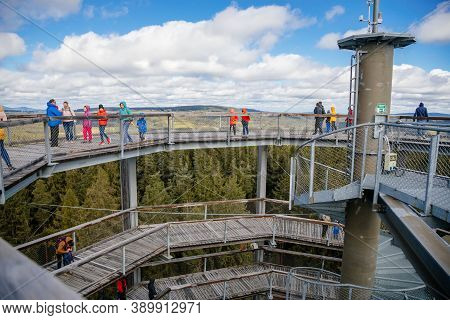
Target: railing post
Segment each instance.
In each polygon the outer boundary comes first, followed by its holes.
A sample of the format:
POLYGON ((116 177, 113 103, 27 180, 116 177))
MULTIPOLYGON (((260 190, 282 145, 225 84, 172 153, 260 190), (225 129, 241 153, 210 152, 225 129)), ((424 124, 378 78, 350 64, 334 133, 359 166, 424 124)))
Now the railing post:
POLYGON ((73 252, 76 252, 77 248, 77 242, 76 235, 76 231, 74 231, 72 232, 73 246, 73 252))
POLYGON ((222 300, 226 300, 226 293, 227 287, 227 283, 228 282, 224 281, 223 291, 223 295, 222 300))
POLYGON ((49 130, 48 121, 46 118, 43 123, 44 127, 45 144, 45 148, 47 159, 47 164, 50 165, 52 160, 51 153, 50 141, 49 130))
POLYGON ((228 146, 231 142, 231 126, 229 125, 231 118, 231 116, 228 116, 227 119, 228 119, 227 134, 226 138, 227 140, 227 141, 228 146))
POLYGON ((314 175, 315 155, 315 141, 312 141, 311 145, 310 156, 310 170, 309 189, 309 203, 312 203, 313 199, 314 185, 314 175))
POLYGON ((225 219, 224 226, 224 233, 223 242, 226 243, 227 241, 227 222, 225 219))
POLYGON ((124 277, 126 274, 126 248, 124 245, 122 248, 122 273, 124 277))
POLYGON ((271 300, 273 299, 272 290, 273 292, 273 271, 270 272, 269 287, 269 292, 268 299, 271 300))
POLYGON ((287 276, 286 285, 286 294, 285 299, 288 300, 290 299, 290 295, 291 279, 291 271, 289 271, 287 276))
POLYGON ((207 216, 208 208, 207 204, 205 204, 204 209, 204 220, 207 220, 207 216))
POLYGON ((360 197, 362 197, 363 189, 363 184, 365 172, 366 153, 368 136, 368 126, 365 126, 364 129, 364 136, 362 161, 361 170, 360 185, 360 189, 359 193, 360 197))
POLYGON ((296 171, 295 173, 296 165, 296 159, 295 157, 291 157, 290 168, 290 179, 289 206, 289 211, 292 210, 293 202, 294 202, 295 190, 295 183, 296 171))
POLYGON ((308 288, 308 284, 306 282, 306 288, 305 290, 305 286, 303 282, 301 282, 302 290, 302 300, 306 300, 306 292, 308 288))
MULTIPOLYGON (((352 129, 352 152, 351 163, 350 182, 353 182, 354 178, 354 166, 355 162, 356 144, 356 127, 352 129)), ((356 119, 356 116, 354 116, 354 119, 356 119)))
POLYGON ((221 129, 222 125, 222 117, 220 114, 219 119, 219 131, 221 129))
POLYGON ((280 122, 281 114, 278 115, 277 124, 277 140, 280 145, 281 142, 281 137, 280 126, 280 122))
POLYGON ((7 145, 10 146, 11 146, 11 129, 8 125, 7 130, 7 145))
POLYGON ((272 239, 271 244, 272 246, 276 246, 275 235, 276 237, 276 216, 273 216, 272 221, 273 219, 272 228, 272 239))
POLYGON ((166 229, 167 231, 167 239, 166 237, 167 254, 166 258, 169 259, 171 259, 172 258, 170 252, 170 224, 168 224, 166 229))
POLYGON ((1 158, 0 161, 0 185, 1 191, 0 200, 0 204, 5 204, 6 200, 4 184, 3 177, 3 166, 1 158))
POLYGON ((168 118, 167 129, 168 127, 168 144, 173 144, 172 137, 172 129, 173 121, 172 119, 173 115, 169 115, 168 118))
POLYGON ((349 292, 348 299, 351 300, 352 298, 352 287, 349 288, 349 292))
POLYGON ((377 204, 378 198, 379 188, 382 168, 381 168, 383 149, 383 142, 385 129, 383 126, 379 133, 378 141, 377 160, 376 165, 375 180, 374 191, 373 200, 373 204, 377 204))
POLYGON ((431 198, 430 196, 432 192, 434 176, 436 172, 437 162, 439 149, 439 145, 440 135, 438 134, 431 138, 430 146, 430 150, 428 164, 428 168, 427 183, 425 193, 425 199, 424 214, 430 214, 431 208, 431 198))
POLYGON ((203 272, 207 272, 207 258, 205 258, 207 257, 203 258, 203 272))
POLYGON ((325 177, 325 190, 328 190, 328 186, 329 174, 329 168, 326 168, 325 177))

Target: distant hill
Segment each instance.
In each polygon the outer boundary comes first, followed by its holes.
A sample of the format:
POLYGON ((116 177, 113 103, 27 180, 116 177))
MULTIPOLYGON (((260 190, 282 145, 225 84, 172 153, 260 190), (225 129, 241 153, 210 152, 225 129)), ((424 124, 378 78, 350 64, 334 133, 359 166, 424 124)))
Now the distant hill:
MULTIPOLYGON (((427 114, 431 117, 450 117, 450 114, 446 113, 438 113, 434 112, 436 113, 429 113, 427 114)), ((403 116, 410 116, 414 115, 414 112, 409 112, 411 113, 400 113, 392 114, 390 115, 403 116)))
MULTIPOLYGON (((147 111, 170 112, 192 112, 196 111, 215 112, 228 112, 230 107, 219 106, 199 105, 189 105, 185 106, 163 107, 137 107, 133 106, 131 110, 147 111)), ((247 108, 248 112, 261 112, 260 110, 247 108)), ((114 109, 118 110, 118 107, 111 108, 106 106, 108 110, 114 109)), ((84 109, 76 109, 75 112, 82 112, 84 109)), ((239 107, 234 109, 240 109, 239 107)))
POLYGON ((5 106, 4 108, 5 112, 10 113, 36 113, 36 114, 40 113, 44 113, 44 110, 37 109, 29 107, 23 106, 25 107, 9 107, 5 106))

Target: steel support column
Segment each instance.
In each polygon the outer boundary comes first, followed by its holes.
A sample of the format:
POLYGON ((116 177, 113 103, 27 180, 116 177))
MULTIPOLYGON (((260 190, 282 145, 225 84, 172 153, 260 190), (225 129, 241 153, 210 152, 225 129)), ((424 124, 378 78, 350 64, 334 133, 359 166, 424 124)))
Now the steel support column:
MULTIPOLYGON (((137 185, 136 166, 137 158, 130 158, 128 159, 124 159, 120 161, 120 168, 121 190, 121 207, 123 211, 130 208, 136 208, 138 203, 137 198, 137 185)), ((138 212, 132 212, 124 216, 124 230, 137 227, 138 223, 138 212)))
MULTIPOLYGON (((257 193, 256 198, 266 198, 266 188, 267 172, 267 168, 268 146, 258 146, 257 173, 257 193)), ((265 202, 262 200, 257 203, 256 210, 257 214, 265 214, 265 202)))

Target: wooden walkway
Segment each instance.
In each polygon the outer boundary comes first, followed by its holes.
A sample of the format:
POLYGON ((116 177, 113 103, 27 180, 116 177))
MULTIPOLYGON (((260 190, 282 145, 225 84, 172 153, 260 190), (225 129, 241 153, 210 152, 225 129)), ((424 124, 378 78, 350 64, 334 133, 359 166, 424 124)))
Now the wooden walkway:
POLYGON ((319 244, 342 248, 344 235, 341 231, 336 240, 332 236, 332 228, 329 227, 326 236, 322 239, 322 231, 323 225, 333 226, 334 224, 314 220, 281 216, 269 216, 261 215, 188 222, 178 222, 155 226, 142 227, 125 232, 77 252, 75 263, 54 272, 60 280, 73 289, 83 295, 89 295, 120 277, 123 269, 123 242, 130 241, 125 246, 125 269, 127 273, 153 258, 167 253, 168 238, 170 251, 179 251, 252 242, 259 240, 270 240, 309 244, 319 244))

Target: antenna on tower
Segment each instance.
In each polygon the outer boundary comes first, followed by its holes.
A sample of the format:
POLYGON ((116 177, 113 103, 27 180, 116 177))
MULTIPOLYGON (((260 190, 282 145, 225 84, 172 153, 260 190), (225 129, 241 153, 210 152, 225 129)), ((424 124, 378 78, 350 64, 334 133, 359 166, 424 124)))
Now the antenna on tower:
POLYGON ((367 0, 368 11, 368 15, 366 20, 363 15, 359 15, 359 21, 362 22, 367 22, 368 24, 368 33, 374 33, 378 32, 378 25, 382 23, 383 21, 381 12, 379 12, 379 0, 367 0), (372 15, 371 12, 371 7, 372 9, 372 15))

